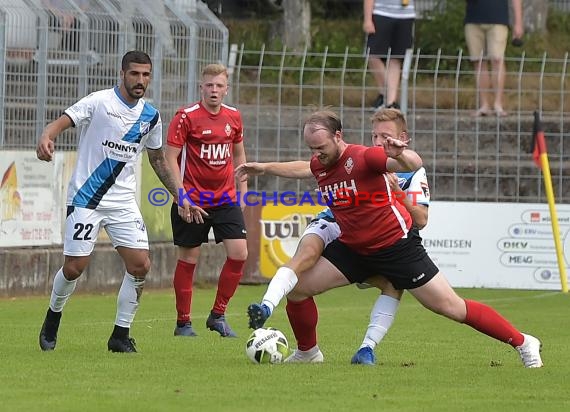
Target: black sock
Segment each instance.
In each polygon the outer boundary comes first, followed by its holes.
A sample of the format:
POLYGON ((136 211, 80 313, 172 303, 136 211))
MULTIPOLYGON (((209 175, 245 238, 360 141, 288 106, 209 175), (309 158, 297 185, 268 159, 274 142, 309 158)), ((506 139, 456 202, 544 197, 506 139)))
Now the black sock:
POLYGON ((223 317, 223 314, 219 314, 215 313, 212 311, 211 310, 211 316, 215 319, 219 319, 222 315, 223 317))
POLYGON ((192 322, 190 321, 177 321, 177 327, 183 327, 187 325, 191 326, 192 322))
POLYGON ((117 325, 115 325, 112 334, 112 336, 121 339, 130 337, 129 336, 129 328, 121 327, 117 325))
POLYGON ((46 319, 51 323, 55 323, 59 324, 62 314, 62 312, 55 312, 50 309, 52 308, 48 308, 46 315, 46 319))

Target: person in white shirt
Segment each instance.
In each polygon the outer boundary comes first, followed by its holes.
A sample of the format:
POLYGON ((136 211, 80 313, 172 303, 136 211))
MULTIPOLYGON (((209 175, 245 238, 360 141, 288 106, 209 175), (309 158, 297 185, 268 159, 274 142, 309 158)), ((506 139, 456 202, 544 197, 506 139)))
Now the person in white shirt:
MULTIPOLYGON (((39 337, 40 348, 44 351, 54 350, 63 308, 76 287, 76 282, 87 266, 101 227, 105 228, 115 248, 124 262, 126 270, 118 295, 116 319, 114 329, 108 341, 108 350, 114 352, 136 352, 135 343, 129 333, 141 296, 146 275, 150 268, 148 237, 143 219, 135 199, 136 181, 135 165, 143 150, 147 150, 150 163, 165 187, 175 196, 183 186, 169 170, 162 147, 162 124, 159 111, 142 98, 151 80, 152 61, 146 53, 139 51, 130 51, 123 56, 119 85, 112 88, 95 92, 83 98, 70 107, 57 119, 46 126, 41 135, 37 147, 37 158, 44 161, 52 161, 56 137, 69 127, 78 127, 80 131, 77 160, 68 188, 64 243, 64 264, 55 275, 49 306, 39 337)), ((191 205, 185 203, 179 210, 186 216, 191 205)))

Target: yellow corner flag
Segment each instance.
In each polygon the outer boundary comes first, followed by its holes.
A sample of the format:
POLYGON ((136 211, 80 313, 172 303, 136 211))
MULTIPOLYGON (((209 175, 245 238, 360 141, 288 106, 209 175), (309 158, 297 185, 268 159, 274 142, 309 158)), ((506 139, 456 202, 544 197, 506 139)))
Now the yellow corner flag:
POLYGON ((553 234, 562 290, 563 293, 568 293, 568 282, 561 241, 557 214, 555 204, 554 196, 547 152, 545 137, 539 114, 536 110, 534 113, 533 138, 533 145, 532 149, 533 159, 537 166, 542 170, 549 209, 553 234))

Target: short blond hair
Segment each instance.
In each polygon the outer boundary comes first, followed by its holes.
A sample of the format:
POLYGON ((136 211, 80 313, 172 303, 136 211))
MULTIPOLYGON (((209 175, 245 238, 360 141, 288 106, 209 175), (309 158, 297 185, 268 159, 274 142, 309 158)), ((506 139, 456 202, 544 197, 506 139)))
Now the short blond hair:
POLYGON ((202 72, 202 76, 208 75, 215 76, 222 74, 224 74, 228 79, 229 77, 228 71, 227 69, 223 64, 213 63, 214 64, 209 64, 203 68, 202 72))
POLYGON ((400 133, 405 132, 407 133, 407 123, 404 114, 400 110, 393 108, 381 108, 374 113, 371 118, 372 123, 377 122, 384 122, 391 121, 395 123, 398 128, 400 133))

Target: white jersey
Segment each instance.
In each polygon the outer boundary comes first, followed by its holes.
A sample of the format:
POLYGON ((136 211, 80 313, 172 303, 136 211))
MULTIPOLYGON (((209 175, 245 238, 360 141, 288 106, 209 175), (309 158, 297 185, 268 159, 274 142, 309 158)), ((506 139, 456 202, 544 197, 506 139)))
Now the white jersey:
POLYGON ((117 86, 115 88, 98 91, 87 96, 64 111, 69 116, 76 127, 81 128, 76 166, 68 187, 67 205, 95 209, 122 209, 125 203, 135 202, 136 178, 135 168, 136 162, 144 148, 157 149, 162 146, 162 123, 158 110, 140 98, 133 107, 124 101, 117 86))
POLYGON ((430 193, 425 169, 423 167, 413 172, 399 172, 395 174, 398 176, 398 183, 401 189, 406 193, 408 198, 412 201, 413 205, 419 204, 429 206, 430 198, 430 193))
POLYGON ((416 17, 415 7, 414 0, 408 0, 407 5, 403 5, 404 2, 401 0, 375 0, 374 3, 373 14, 398 19, 412 19, 416 17))

